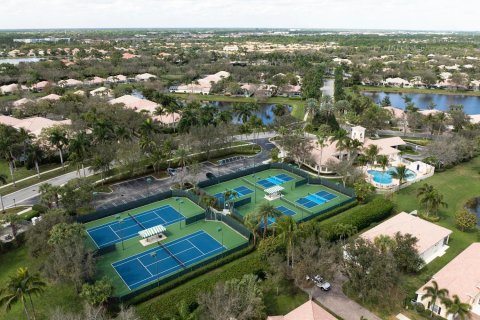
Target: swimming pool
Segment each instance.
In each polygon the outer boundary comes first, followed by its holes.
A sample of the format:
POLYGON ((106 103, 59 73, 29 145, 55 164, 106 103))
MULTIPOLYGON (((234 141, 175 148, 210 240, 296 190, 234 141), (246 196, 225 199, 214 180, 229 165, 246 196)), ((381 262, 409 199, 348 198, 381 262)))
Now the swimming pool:
MULTIPOLYGON (((396 167, 389 167, 388 170, 384 171, 374 170, 370 170, 366 171, 372 176, 374 182, 376 182, 380 184, 391 184, 393 181, 392 174, 396 172, 396 167)), ((407 169, 407 173, 406 178, 407 181, 410 181, 416 178, 416 173, 412 171, 407 169)))

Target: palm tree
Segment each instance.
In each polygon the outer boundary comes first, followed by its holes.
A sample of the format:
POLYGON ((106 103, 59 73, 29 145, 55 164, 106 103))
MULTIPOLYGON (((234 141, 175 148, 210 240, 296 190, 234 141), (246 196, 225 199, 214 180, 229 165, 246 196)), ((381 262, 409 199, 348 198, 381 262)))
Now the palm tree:
POLYGON ((233 111, 237 116, 238 121, 242 120, 242 123, 246 123, 250 117, 254 114, 254 112, 258 110, 258 105, 254 103, 237 103, 233 105, 233 111))
POLYGON ((363 144, 359 140, 355 139, 347 139, 345 142, 345 149, 348 151, 347 160, 350 160, 351 157, 359 152, 360 148, 363 144))
POLYGON ((375 236, 374 243, 380 251, 384 254, 390 250, 391 250, 395 243, 394 239, 387 235, 380 235, 376 237, 375 236))
POLYGON ((447 308, 447 315, 453 315, 453 319, 461 318, 462 320, 469 319, 471 312, 470 312, 472 307, 471 305, 467 303, 463 303, 458 296, 459 295, 454 294, 451 300, 447 298, 443 298, 443 303, 447 308))
POLYGON ((377 163, 379 164, 383 171, 387 170, 386 169, 389 165, 389 160, 387 156, 385 155, 381 155, 377 157, 377 163))
POLYGON ((235 198, 239 197, 238 196, 238 193, 234 190, 228 189, 223 192, 224 204, 224 209, 226 209, 227 205, 230 210, 233 208, 235 198))
POLYGON ((16 213, 10 213, 5 216, 5 220, 10 226, 13 238, 16 238, 17 232, 17 225, 20 221, 24 220, 16 213))
POLYGON ((87 158, 88 154, 88 148, 90 145, 90 140, 85 132, 81 131, 75 137, 70 140, 68 145, 70 156, 74 163, 77 163, 77 173, 80 174, 80 165, 83 170, 84 176, 86 176, 85 172, 84 163, 87 158))
MULTIPOLYGON (((180 110, 180 106, 176 100, 174 99, 168 99, 168 102, 164 104, 163 105, 164 111, 165 109, 166 114, 171 114, 172 118, 172 123, 174 123, 175 119, 175 113, 176 113, 180 110)), ((175 133, 175 125, 174 128, 173 126, 175 133)))
POLYGON ((200 198, 200 203, 206 206, 207 208, 207 212, 210 213, 211 213, 211 208, 215 206, 217 202, 217 200, 216 198, 212 196, 207 194, 203 194, 200 198))
POLYGON ((47 205, 48 208, 52 208, 52 203, 55 203, 56 207, 59 207, 59 195, 61 190, 61 186, 55 186, 51 184, 47 183, 43 183, 39 188, 39 192, 41 195, 41 202, 47 205))
POLYGON ((400 189, 401 185, 406 181, 408 173, 408 170, 405 165, 398 165, 400 166, 396 167, 396 170, 391 173, 391 176, 394 178, 399 180, 399 185, 398 189, 400 189))
POLYGON ((20 128, 18 132, 17 136, 23 147, 23 154, 26 155, 27 153, 27 148, 28 146, 35 137, 31 132, 23 128, 20 128))
POLYGON ((152 165, 155 174, 158 172, 160 167, 163 162, 164 159, 164 155, 161 148, 160 148, 156 146, 155 147, 149 155, 149 160, 151 165, 152 165))
POLYGON ((16 186, 16 183, 14 173, 14 166, 15 158, 13 155, 13 149, 14 145, 18 142, 18 133, 16 129, 10 126, 0 125, 0 151, 2 156, 8 163, 13 185, 16 186))
POLYGON ((253 243, 254 247, 256 245, 257 233, 260 221, 260 218, 256 212, 252 211, 247 214, 244 219, 244 224, 247 229, 252 233, 253 237, 253 243))
POLYGON ((319 110, 319 101, 313 98, 310 98, 306 100, 305 107, 305 116, 308 120, 308 118, 313 119, 318 112, 319 110))
POLYGON ((435 116, 437 119, 439 126, 438 131, 438 135, 440 135, 444 129, 446 123, 448 119, 447 113, 443 112, 440 112, 435 115, 435 116))
MULTIPOLYGON (((2 173, 0 173, 0 185, 4 185, 7 184, 7 175, 6 175, 2 173)), ((5 210, 3 202, 3 198, 1 194, 0 195, 0 203, 2 207, 2 213, 5 213, 5 210)))
POLYGON ((182 190, 183 186, 183 181, 185 177, 186 171, 185 173, 186 167, 186 165, 189 159, 189 155, 186 149, 181 148, 176 151, 175 156, 177 159, 179 164, 182 168, 182 171, 180 177, 180 187, 182 190))
POLYGON ((27 151, 27 158, 29 161, 33 161, 34 163, 38 178, 39 179, 41 178, 40 173, 39 165, 39 161, 41 161, 43 157, 43 152, 39 145, 37 144, 29 144, 26 151, 27 151))
POLYGON ((19 268, 14 276, 10 276, 4 288, 0 292, 1 293, 0 300, 0 305, 5 307, 8 312, 14 304, 18 302, 22 302, 27 319, 30 319, 30 314, 27 307, 27 298, 28 298, 33 314, 33 319, 36 319, 35 309, 33 304, 32 295, 39 295, 43 292, 46 285, 37 275, 30 275, 27 268, 19 268))
POLYGON ((141 125, 140 128, 139 133, 140 131, 141 136, 150 136, 155 133, 158 132, 158 128, 151 118, 147 118, 141 125))
POLYGON ((265 238, 267 234, 268 224, 268 219, 271 218, 278 218, 282 216, 282 213, 275 208, 273 204, 269 203, 262 203, 258 208, 257 213, 263 222, 263 238, 265 238))
POLYGON ((443 201, 443 195, 439 194, 439 193, 433 186, 428 184, 425 184, 417 190, 417 198, 419 198, 420 203, 425 206, 428 215, 431 213, 436 213, 441 206, 445 207, 449 207, 447 203, 443 201))
POLYGON ((431 286, 427 286, 423 289, 426 293, 422 296, 422 300, 429 298, 430 298, 430 306, 431 314, 433 317, 433 309, 437 300, 442 300, 447 297, 449 293, 447 289, 440 289, 437 282, 434 279, 431 286))
POLYGON ((342 151, 346 149, 346 147, 349 142, 346 141, 350 140, 350 138, 346 130, 340 129, 330 138, 331 143, 332 142, 336 141, 336 149, 339 151, 340 155, 340 161, 343 158, 342 151))
POLYGON ((63 152, 64 148, 68 145, 68 141, 66 129, 64 127, 58 126, 54 126, 49 132, 47 137, 47 141, 53 146, 54 146, 58 149, 60 157, 62 168, 64 168, 63 152))
POLYGON ((287 266, 291 266, 293 269, 294 259, 294 247, 295 239, 297 228, 297 224, 294 219, 290 216, 282 216, 277 222, 277 229, 279 234, 281 238, 287 246, 287 266))
POLYGON ((374 144, 371 144, 364 150, 367 160, 371 165, 373 167, 374 164, 380 151, 378 146, 374 144))
POLYGON ((320 150, 320 162, 319 160, 317 175, 320 176, 321 168, 322 168, 323 154, 323 149, 328 145, 327 142, 327 138, 323 136, 319 135, 318 134, 316 143, 320 150))

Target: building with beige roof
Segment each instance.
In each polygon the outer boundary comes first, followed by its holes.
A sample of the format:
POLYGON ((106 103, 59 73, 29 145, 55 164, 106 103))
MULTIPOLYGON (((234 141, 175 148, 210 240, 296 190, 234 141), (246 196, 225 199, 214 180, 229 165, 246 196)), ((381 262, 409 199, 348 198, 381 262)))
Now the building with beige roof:
POLYGON ((174 86, 170 87, 169 92, 183 93, 204 94, 209 94, 211 89, 212 85, 213 84, 217 83, 223 79, 230 77, 230 73, 225 71, 221 71, 214 74, 207 76, 189 84, 182 84, 178 86, 174 86))
POLYGON ((112 90, 105 87, 99 87, 99 88, 92 90, 88 93, 92 96, 106 97, 110 97, 114 95, 113 94, 112 90))
POLYGON ((12 103, 12 106, 15 108, 20 108, 29 103, 34 103, 34 101, 30 99, 26 98, 22 98, 22 99, 17 100, 12 103))
POLYGON ((138 81, 142 82, 151 80, 152 79, 157 79, 157 76, 154 75, 149 73, 144 73, 142 74, 137 74, 139 75, 135 76, 135 80, 138 81))
POLYGON ((290 312, 286 315, 282 316, 269 316, 266 320, 334 320, 338 319, 312 300, 310 300, 290 312))
POLYGON ((40 91, 44 90, 50 83, 47 81, 41 81, 37 83, 32 85, 31 88, 31 90, 40 91))
POLYGON ((152 101, 145 99, 143 99, 129 95, 125 95, 123 96, 109 101, 110 104, 123 104, 127 108, 132 109, 138 112, 145 111, 149 112, 153 120, 158 121, 164 125, 171 127, 175 127, 181 119, 181 115, 177 113, 171 114, 166 114, 159 116, 155 116, 153 115, 155 111, 160 105, 152 101))
POLYGON ((128 80, 126 76, 122 75, 116 75, 114 76, 110 76, 106 78, 106 82, 109 83, 124 83, 128 80))
POLYGON ((13 117, 5 116, 0 116, 0 124, 5 124, 3 125, 11 126, 17 129, 21 128, 26 130, 38 137, 41 133, 43 129, 49 128, 54 126, 63 125, 70 125, 72 121, 68 120, 58 121, 52 120, 42 117, 34 117, 22 119, 18 119, 13 117))
POLYGON ((382 108, 386 109, 385 110, 389 111, 393 118, 398 120, 402 120, 405 119, 405 115, 406 117, 404 110, 396 107, 391 106, 387 106, 382 108))
POLYGON ((68 79, 66 80, 60 80, 58 83, 59 86, 64 87, 72 87, 79 86, 83 85, 83 82, 79 80, 73 79, 68 79))
POLYGON ((427 264, 437 257, 442 256, 448 248, 448 242, 452 231, 450 230, 420 218, 413 214, 409 214, 405 212, 401 212, 393 217, 368 230, 361 235, 362 238, 373 241, 378 237, 382 235, 393 238, 397 232, 403 235, 410 234, 418 239, 416 246, 418 253, 423 260, 427 264))
POLYGON ((42 97, 36 100, 39 101, 45 100, 48 101, 59 101, 61 98, 62 97, 56 94, 49 94, 49 95, 42 97))
POLYGON ((470 319, 475 320, 480 320, 480 243, 477 242, 472 244, 451 261, 439 271, 433 275, 432 279, 423 286, 417 290, 417 302, 424 304, 425 307, 433 310, 437 314, 450 320, 453 320, 453 316, 447 314, 447 308, 441 302, 437 301, 435 305, 431 305, 429 298, 422 300, 427 286, 432 286, 432 281, 436 281, 439 287, 448 290, 450 297, 457 295, 463 303, 467 303, 472 306, 470 319))
MULTIPOLYGON (((311 146, 310 157, 303 164, 311 169, 321 173, 333 173, 328 167, 328 162, 338 162, 347 158, 349 153, 345 150, 341 150, 337 149, 337 142, 328 139, 322 148, 318 145, 316 136, 310 134, 306 136, 310 139, 311 146)), ((398 148, 398 146, 407 144, 399 137, 393 137, 374 140, 365 137, 365 131, 366 129, 360 126, 347 128, 351 139, 356 139, 362 143, 362 149, 366 148, 370 145, 376 145, 379 150, 379 155, 384 155, 388 157, 390 162, 399 161, 401 152, 398 148)))

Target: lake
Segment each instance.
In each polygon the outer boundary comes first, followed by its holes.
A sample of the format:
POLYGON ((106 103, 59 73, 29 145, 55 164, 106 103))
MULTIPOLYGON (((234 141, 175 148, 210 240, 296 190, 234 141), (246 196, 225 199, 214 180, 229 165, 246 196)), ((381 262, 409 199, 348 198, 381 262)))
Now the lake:
MULTIPOLYGON (((273 112, 273 110, 276 105, 274 104, 260 104, 258 110, 252 114, 254 114, 261 119, 265 125, 273 124, 276 116, 273 112)), ((213 105, 217 107, 221 110, 232 110, 234 104, 227 102, 212 102, 213 105)), ((234 113, 232 123, 235 124, 241 124, 243 123, 241 119, 239 120, 237 116, 234 113)), ((291 106, 287 106, 289 112, 291 112, 292 108, 291 106)))
POLYGON ((464 105, 464 113, 471 115, 476 114, 480 114, 480 96, 453 95, 431 94, 403 93, 368 92, 363 92, 363 95, 370 97, 377 103, 381 102, 385 96, 389 97, 392 106, 403 109, 405 108, 405 103, 402 97, 408 96, 412 98, 412 102, 420 109, 428 109, 428 105, 432 103, 436 105, 435 109, 443 111, 448 111, 450 105, 464 105))
POLYGON ((33 62, 38 62, 42 59, 38 58, 31 57, 29 58, 0 58, 0 64, 10 64, 17 65, 22 62, 28 63, 33 62))

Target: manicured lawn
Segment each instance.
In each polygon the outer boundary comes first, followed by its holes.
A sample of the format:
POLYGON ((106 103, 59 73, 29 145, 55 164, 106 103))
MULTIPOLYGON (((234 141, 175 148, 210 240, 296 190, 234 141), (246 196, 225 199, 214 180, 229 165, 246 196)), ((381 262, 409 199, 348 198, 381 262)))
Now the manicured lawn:
MULTIPOLYGON (((26 167, 22 166, 17 166, 16 171, 15 169, 14 174, 15 180, 19 180, 30 176, 35 176, 37 171, 33 168, 32 168, 28 170, 26 167)), ((9 168, 8 164, 5 160, 1 160, 0 163, 0 173, 7 175, 7 183, 11 183, 12 182, 9 168)), ((46 164, 40 166, 40 173, 53 169, 60 167, 60 164, 46 164)))
POLYGON ((478 96, 480 96, 480 91, 467 91, 436 89, 429 89, 407 88, 387 87, 365 86, 359 86, 359 91, 374 92, 379 92, 402 93, 409 93, 428 94, 432 94, 455 95, 478 96))
POLYGON ((291 282, 284 281, 279 287, 278 290, 278 296, 275 289, 267 292, 264 295, 264 301, 266 308, 267 315, 284 315, 306 302, 308 299, 308 294, 301 290, 297 287, 291 282))
MULTIPOLYGON (((76 294, 73 286, 53 284, 49 283, 44 293, 38 297, 34 296, 33 300, 37 314, 37 320, 48 320, 50 314, 55 308, 60 307, 66 311, 80 311, 83 306, 82 300, 76 294)), ((21 247, 0 255, 0 264, 1 268, 0 277, 0 287, 4 286, 9 276, 15 273, 17 268, 26 267, 33 273, 37 272, 41 266, 41 259, 37 259, 30 257, 25 246, 21 247)), ((0 308, 0 319, 11 320, 26 319, 21 304, 15 304, 7 314, 4 308, 0 308)))
MULTIPOLYGON (((464 206, 465 202, 474 197, 480 196, 480 156, 468 162, 457 166, 444 172, 437 173, 432 177, 423 182, 420 182, 402 190, 392 198, 396 205, 396 212, 404 211, 409 212, 420 208, 416 197, 417 189, 425 183, 431 184, 444 195, 444 201, 448 203, 448 208, 441 208, 439 215, 441 218, 438 224, 453 231, 449 244, 450 248, 446 252, 444 256, 437 258, 421 270, 418 275, 406 276, 402 279, 402 286, 409 299, 415 297, 415 291, 427 282, 432 276, 472 243, 478 241, 478 232, 463 232, 457 229, 455 225, 455 213, 464 206)), ((385 313, 383 310, 373 310, 382 316, 394 318, 392 314, 385 313)), ((397 312, 402 308, 399 304, 397 312)))

